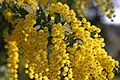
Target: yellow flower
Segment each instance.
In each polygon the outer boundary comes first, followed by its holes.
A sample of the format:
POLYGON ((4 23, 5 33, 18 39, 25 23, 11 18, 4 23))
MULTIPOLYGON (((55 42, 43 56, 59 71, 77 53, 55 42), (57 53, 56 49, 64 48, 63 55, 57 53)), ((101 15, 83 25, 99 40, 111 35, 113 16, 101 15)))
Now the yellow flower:
POLYGON ((25 74, 28 74, 30 72, 27 70, 25 70, 25 74))
POLYGON ((65 77, 64 80, 69 80, 69 78, 67 77, 65 77))
POLYGON ((69 72, 67 71, 69 70, 67 66, 65 66, 64 69, 65 72, 69 72))
POLYGON ((49 80, 47 76, 44 76, 43 79, 45 80, 49 80))
POLYGON ((26 62, 25 64, 25 68, 28 68, 29 66, 26 62))
POLYGON ((30 7, 34 10, 36 10, 37 5, 37 1, 35 0, 16 0, 16 1, 19 6, 23 6, 30 5, 30 7))
POLYGON ((113 79, 114 77, 114 73, 112 72, 108 74, 108 79, 113 79))
POLYGON ((14 79, 18 80, 18 77, 17 70, 19 66, 18 65, 19 56, 18 49, 16 45, 16 41, 9 41, 8 44, 9 45, 8 48, 8 79, 14 79))
POLYGON ((37 74, 35 74, 35 79, 38 79, 39 75, 37 74))
POLYGON ((87 19, 86 21, 86 18, 83 18, 82 21, 84 23, 86 23, 87 19))
POLYGON ((62 72, 62 75, 65 76, 68 74, 66 72, 62 72))
POLYGON ((32 79, 34 78, 34 75, 30 73, 29 74, 29 78, 32 79))
POLYGON ((12 22, 14 13, 9 9, 6 9, 3 13, 3 14, 5 18, 8 22, 12 22))

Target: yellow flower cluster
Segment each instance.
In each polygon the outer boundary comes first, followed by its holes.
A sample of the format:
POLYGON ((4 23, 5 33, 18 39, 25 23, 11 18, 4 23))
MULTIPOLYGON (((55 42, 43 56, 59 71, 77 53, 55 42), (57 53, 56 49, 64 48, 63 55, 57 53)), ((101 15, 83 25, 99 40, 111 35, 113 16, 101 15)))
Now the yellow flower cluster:
POLYGON ((50 72, 49 70, 50 74, 50 80, 56 80, 54 79, 59 80, 60 79, 60 75, 61 73, 60 68, 61 70, 62 65, 64 65, 64 62, 63 64, 61 63, 63 54, 66 54, 66 48, 65 50, 66 46, 63 40, 64 38, 64 26, 63 28, 62 24, 58 23, 59 24, 53 24, 52 29, 52 35, 53 37, 51 41, 52 43, 50 46, 50 48, 52 52, 52 54, 50 54, 50 62, 49 66, 50 72), (53 72, 55 73, 52 73, 53 72))
POLYGON ((9 22, 11 22, 13 18, 14 13, 9 9, 6 9, 3 13, 3 15, 6 21, 7 20, 9 22))
POLYGON ((76 4, 74 5, 77 10, 78 14, 82 17, 84 17, 84 16, 86 12, 85 8, 89 7, 90 5, 89 4, 90 0, 76 0, 76 4))
MULTIPOLYGON (((107 1, 103 0, 94 0, 96 3, 98 7, 98 9, 102 11, 107 17, 111 18, 113 16, 114 12, 114 6, 112 0, 105 0, 107 1)), ((91 7, 93 5, 89 2, 92 0, 76 0, 75 9, 76 7, 77 11, 80 15, 80 16, 84 17, 84 16, 86 12, 85 8, 91 7)))
MULTIPOLYGON (((43 79, 45 75, 46 74, 42 74, 46 72, 47 74, 46 70, 47 66, 47 53, 46 48, 48 41, 47 42, 48 35, 48 31, 47 27, 44 27, 44 30, 39 30, 37 33, 37 31, 34 27, 33 29, 34 22, 32 25, 30 21, 30 20, 34 18, 30 17, 34 15, 28 16, 30 15, 26 16, 27 19, 26 20, 27 22, 25 22, 26 24, 26 29, 23 29, 22 34, 26 37, 22 39, 24 40, 22 41, 23 40, 19 40, 23 42, 19 42, 22 49, 21 49, 24 54, 23 55, 25 59, 27 65, 28 63, 29 67, 30 68, 27 68, 29 75, 29 76, 31 79, 34 78, 37 80, 39 77, 35 77, 35 75, 39 74, 39 75, 41 79, 43 75, 43 79), (29 23, 29 24, 27 23, 30 22, 29 23)), ((25 24, 21 25, 25 28, 25 24)))
POLYGON ((70 9, 68 5, 64 4, 63 6, 62 3, 58 2, 57 4, 52 4, 49 8, 48 7, 46 11, 50 13, 51 14, 55 13, 53 12, 60 13, 67 21, 68 22, 74 21, 74 18, 76 15, 73 10, 68 10, 70 9))
POLYGON ((12 5, 10 4, 14 1, 12 0, 1 0, 1 3, 4 2, 10 5, 12 5))
POLYGON ((97 2, 99 10, 103 11, 106 16, 110 18, 113 17, 114 11, 114 5, 112 1, 113 0, 105 0, 107 1, 101 0, 94 0, 97 2))
POLYGON ((63 39, 64 39, 64 25, 63 27, 61 23, 57 23, 59 24, 53 24, 52 29, 52 35, 53 37, 51 41, 52 41, 52 45, 51 43, 50 48, 52 52, 52 54, 50 54, 50 59, 49 70, 49 74, 50 80, 60 80, 61 78, 61 76, 66 78, 63 79, 67 80, 72 79, 72 69, 69 70, 70 65, 69 56, 69 55, 66 51, 66 47, 67 47, 63 39), (62 71, 60 70, 63 69, 62 71))
MULTIPOLYGON (((114 75, 114 69, 119 66, 119 62, 114 60, 111 56, 108 55, 104 48, 105 44, 104 43, 104 39, 99 36, 100 30, 100 29, 93 25, 91 25, 84 17, 82 20, 78 20, 74 11, 75 10, 70 10, 68 6, 59 2, 60 3, 52 4, 47 10, 47 12, 51 14, 58 13, 66 20, 65 24, 57 23, 58 24, 52 23, 51 22, 51 27, 49 26, 50 30, 51 28, 51 33, 47 31, 49 31, 48 26, 41 26, 45 28, 39 30, 35 28, 36 20, 36 15, 35 13, 31 13, 25 16, 25 19, 17 19, 11 23, 14 29, 12 30, 11 34, 7 35, 5 35, 5 41, 9 42, 9 41, 16 41, 20 54, 21 52, 25 61, 25 72, 29 77, 30 79, 41 80, 62 80, 60 79, 69 80, 109 80, 113 79, 114 75), (69 28, 71 33, 74 37, 76 39, 81 41, 81 44, 76 41, 72 43, 72 46, 66 44, 66 35, 65 30, 66 32, 66 27, 69 28), (52 37, 53 38, 49 39, 51 35, 52 37), (66 25, 66 24, 70 26, 66 26, 66 25)), ((8 43, 13 47, 11 47, 7 49, 15 51, 14 47, 16 43, 10 43, 12 42, 8 43)), ((7 51, 10 52, 12 51, 7 51)))
POLYGON ((103 39, 101 37, 100 39, 94 38, 96 39, 89 38, 91 39, 86 39, 88 40, 84 42, 80 47, 80 49, 78 49, 78 45, 76 44, 73 45, 73 48, 68 48, 68 52, 69 51, 71 55, 70 54, 70 59, 72 64, 73 70, 74 79, 77 80, 78 78, 82 80, 88 80, 88 79, 92 80, 94 78, 96 80, 102 79, 103 80, 110 79, 108 80, 113 79, 114 75, 113 74, 113 69, 116 68, 114 67, 119 65, 115 63, 119 63, 113 59, 112 58, 111 56, 108 56, 107 52, 102 48, 101 44, 103 43, 103 39), (92 79, 89 78, 92 77, 92 79), (111 77, 106 77, 109 76, 111 77), (104 75, 105 74, 107 75, 104 75))
POLYGON ((75 14, 74 10, 69 10, 69 8, 66 4, 62 5, 63 4, 59 2, 56 4, 50 5, 52 6, 48 8, 47 11, 51 14, 56 13, 54 12, 59 13, 66 19, 67 22, 71 22, 71 27, 73 32, 75 32, 76 37, 81 38, 79 39, 83 39, 83 38, 88 36, 89 38, 90 36, 90 32, 92 32, 99 33, 100 31, 100 29, 95 26, 94 25, 90 26, 90 22, 86 22, 88 21, 84 18, 83 17, 82 21, 80 21, 76 18, 76 14, 75 14), (88 30, 84 32, 85 29, 86 29, 88 30))
POLYGON ((114 75, 113 74, 113 70, 116 66, 120 66, 118 64, 118 62, 111 58, 113 57, 108 56, 107 52, 103 49, 104 45, 105 45, 103 41, 104 41, 104 39, 99 37, 98 33, 100 32, 100 29, 93 25, 91 27, 91 25, 84 17, 81 22, 77 19, 73 10, 69 10, 68 6, 64 5, 66 4, 62 5, 61 3, 56 3, 58 4, 54 4, 49 8, 46 10, 52 14, 56 13, 60 13, 67 21, 67 22, 71 22, 71 27, 73 32, 76 37, 82 40, 82 43, 79 48, 77 43, 74 43, 72 48, 70 47, 67 48, 69 53, 70 59, 72 65, 73 75, 74 79, 76 80, 80 79, 81 80, 86 80, 91 79, 89 80, 96 79, 94 80, 103 79, 101 80, 113 79, 114 75), (94 33, 94 35, 90 35, 93 33, 94 33), (105 74, 107 75, 104 75, 105 74))
POLYGON ((37 5, 37 0, 16 0, 16 1, 20 6, 29 5, 31 6, 33 10, 36 10, 36 8, 38 4, 37 5))
POLYGON ((8 69, 8 80, 18 80, 18 71, 19 63, 18 65, 19 61, 19 55, 16 41, 9 41, 8 44, 8 65, 7 63, 8 69))
MULTIPOLYGON (((26 68, 26 74, 27 72, 30 74, 28 74, 31 79, 33 78, 38 79, 38 78, 34 76, 37 74, 38 74, 42 75, 42 73, 48 72, 46 72, 47 64, 47 54, 46 47, 48 42, 47 37, 48 39, 48 28, 46 27, 44 27, 43 31, 42 29, 38 31, 37 32, 36 28, 33 28, 33 25, 37 22, 35 21, 36 19, 36 15, 35 13, 31 13, 31 14, 26 15, 25 19, 17 19, 14 21, 12 23, 14 30, 13 30, 11 35, 6 36, 6 41, 13 40, 17 41, 18 42, 18 46, 20 53, 24 53, 23 56, 25 60, 25 64, 28 64, 29 66, 29 68, 26 68)), ((47 80, 45 76, 44 75, 44 73, 43 76, 44 79, 45 77, 45 80, 47 80)))
POLYGON ((56 3, 56 0, 6 0, 3 2, 5 2, 10 5, 13 3, 11 2, 16 2, 18 5, 23 7, 24 6, 28 6, 32 7, 33 10, 37 10, 36 9, 39 3, 39 5, 41 5, 46 6, 49 2, 51 4, 52 3, 56 3))
POLYGON ((31 6, 33 10, 36 10, 36 8, 38 4, 37 0, 0 0, 0 4, 1 3, 5 2, 6 3, 11 7, 13 3, 17 3, 18 5, 23 7, 24 6, 31 6))

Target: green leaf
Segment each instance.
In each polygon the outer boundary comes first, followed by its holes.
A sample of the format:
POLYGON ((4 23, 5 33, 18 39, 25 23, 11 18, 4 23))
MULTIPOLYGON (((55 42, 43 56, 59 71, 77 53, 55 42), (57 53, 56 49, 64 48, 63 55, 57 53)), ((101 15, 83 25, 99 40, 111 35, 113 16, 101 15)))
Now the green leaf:
POLYGON ((55 22, 56 24, 61 22, 61 17, 59 13, 55 13, 55 22))
POLYGON ((9 30, 9 27, 6 27, 3 32, 3 34, 7 34, 9 30))

